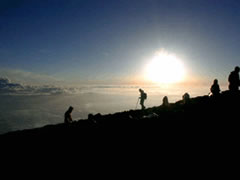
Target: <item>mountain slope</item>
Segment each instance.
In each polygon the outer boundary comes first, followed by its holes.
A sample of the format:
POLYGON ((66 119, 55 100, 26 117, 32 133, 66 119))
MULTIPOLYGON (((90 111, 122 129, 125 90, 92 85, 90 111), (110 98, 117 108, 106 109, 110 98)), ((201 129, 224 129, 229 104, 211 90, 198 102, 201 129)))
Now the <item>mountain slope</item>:
POLYGON ((233 94, 228 91, 224 91, 219 97, 213 97, 203 96, 189 99, 189 101, 185 103, 183 101, 179 101, 168 106, 164 106, 152 107, 145 110, 132 110, 113 114, 103 115, 99 114, 93 115, 90 114, 88 119, 77 121, 71 124, 66 124, 50 125, 40 128, 11 132, 0 136, 0 138, 15 137, 31 137, 56 136, 54 137, 63 136, 81 136, 86 132, 93 132, 93 129, 105 129, 117 132, 130 131, 156 130, 156 132, 169 133, 169 132, 178 133, 185 131, 200 132, 211 132, 216 133, 222 130, 230 132, 238 128, 240 93, 233 94))

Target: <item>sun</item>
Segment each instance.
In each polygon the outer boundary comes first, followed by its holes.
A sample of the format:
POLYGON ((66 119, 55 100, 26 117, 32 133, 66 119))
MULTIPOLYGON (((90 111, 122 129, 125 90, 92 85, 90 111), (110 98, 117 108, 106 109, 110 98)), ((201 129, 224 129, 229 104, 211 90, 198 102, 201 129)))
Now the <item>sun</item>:
POLYGON ((146 66, 146 78, 150 81, 155 82, 153 83, 171 84, 183 81, 184 79, 185 73, 185 69, 183 64, 180 59, 179 59, 174 55, 171 54, 167 52, 158 52, 153 58, 150 63, 146 66))

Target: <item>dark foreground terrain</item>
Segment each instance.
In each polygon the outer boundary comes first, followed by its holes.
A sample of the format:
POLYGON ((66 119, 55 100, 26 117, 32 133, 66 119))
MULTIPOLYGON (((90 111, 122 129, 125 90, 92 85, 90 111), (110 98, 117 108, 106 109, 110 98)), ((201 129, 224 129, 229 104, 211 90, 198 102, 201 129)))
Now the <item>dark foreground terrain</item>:
POLYGON ((184 133, 191 134, 205 135, 211 133, 212 135, 221 133, 232 134, 238 134, 239 124, 239 115, 240 110, 239 106, 240 98, 240 93, 230 93, 229 91, 225 91, 220 96, 216 97, 203 96, 189 99, 186 103, 179 101, 168 106, 162 106, 148 108, 144 111, 140 110, 133 110, 105 115, 98 114, 94 115, 89 115, 88 119, 77 121, 71 124, 64 124, 50 125, 40 128, 12 132, 1 135, 0 139, 11 138, 20 138, 57 137, 69 136, 80 137, 84 134, 86 136, 92 134, 97 131, 102 130, 113 133, 120 133, 122 134, 131 132, 134 133, 139 132, 144 133, 149 132, 160 133, 163 135, 176 135, 184 133))

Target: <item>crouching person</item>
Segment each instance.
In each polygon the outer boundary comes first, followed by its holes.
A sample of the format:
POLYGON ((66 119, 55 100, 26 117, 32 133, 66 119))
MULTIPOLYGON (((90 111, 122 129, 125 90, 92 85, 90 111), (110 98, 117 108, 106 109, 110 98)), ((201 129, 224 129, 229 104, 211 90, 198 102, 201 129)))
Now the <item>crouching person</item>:
POLYGON ((68 110, 65 112, 64 117, 64 123, 68 124, 73 122, 71 114, 74 108, 71 106, 70 106, 68 110))

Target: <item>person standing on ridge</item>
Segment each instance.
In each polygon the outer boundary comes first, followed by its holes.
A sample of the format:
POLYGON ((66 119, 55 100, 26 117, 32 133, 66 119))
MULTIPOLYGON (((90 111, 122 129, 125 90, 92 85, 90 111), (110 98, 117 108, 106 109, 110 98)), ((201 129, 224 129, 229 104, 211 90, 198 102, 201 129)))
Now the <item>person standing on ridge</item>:
POLYGON ((237 92, 239 89, 240 83, 239 74, 240 68, 237 66, 236 66, 234 71, 231 72, 228 78, 229 84, 229 90, 232 92, 237 92))
POLYGON ((213 82, 213 84, 210 89, 210 90, 212 94, 212 96, 216 96, 220 95, 220 91, 221 91, 219 86, 218 81, 216 78, 213 82))
POLYGON ((162 106, 166 107, 170 106, 169 105, 168 97, 166 96, 164 96, 162 101, 162 103, 163 101, 162 106))
POLYGON ((190 94, 186 92, 182 97, 183 104, 185 104, 189 102, 190 100, 190 94))
POLYGON ((145 109, 144 102, 147 98, 147 94, 141 89, 139 89, 140 95, 139 100, 140 98, 140 104, 143 111, 145 109))

